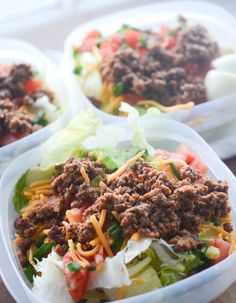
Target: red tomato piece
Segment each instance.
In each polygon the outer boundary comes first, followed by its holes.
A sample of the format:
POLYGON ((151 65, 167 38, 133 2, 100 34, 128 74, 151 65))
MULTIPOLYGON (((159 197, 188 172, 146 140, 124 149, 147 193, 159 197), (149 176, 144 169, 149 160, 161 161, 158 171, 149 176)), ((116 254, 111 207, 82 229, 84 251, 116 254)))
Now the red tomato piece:
POLYGON ((68 219, 70 223, 79 223, 83 222, 82 217, 83 217, 82 215, 84 210, 79 208, 73 208, 69 210, 67 210, 66 214, 68 219))
POLYGON ((100 47, 100 51, 103 59, 105 61, 109 59, 110 59, 114 52, 111 43, 107 42, 103 42, 100 47))
POLYGON ((143 98, 138 95, 134 93, 125 93, 123 94, 124 100, 125 101, 131 105, 136 105, 137 102, 141 100, 143 100, 141 99, 143 98))
POLYGON ((162 156, 164 160, 172 159, 176 159, 185 161, 186 163, 186 156, 184 154, 176 153, 172 153, 164 150, 158 149, 157 149, 155 153, 156 156, 162 156))
POLYGON ((139 42, 140 36, 141 35, 140 32, 139 32, 132 30, 129 29, 124 31, 124 36, 127 44, 131 47, 136 47, 139 42))
POLYGON ((84 41, 92 39, 98 39, 100 37, 100 33, 96 30, 93 30, 87 34, 84 39, 84 41))
POLYGON ((165 36, 169 33, 169 29, 168 26, 164 25, 161 25, 159 33, 161 36, 165 36))
POLYGON ((10 72, 11 68, 9 64, 0 64, 0 76, 3 77, 7 76, 10 72))
POLYGON ((119 34, 115 34, 111 36, 109 40, 110 44, 111 42, 112 48, 115 52, 121 45, 121 35, 119 34))
POLYGON ((228 257, 231 245, 228 242, 221 239, 214 239, 214 242, 213 240, 212 245, 220 250, 220 257, 217 259, 213 260, 214 265, 215 264, 223 260, 228 257))
POLYGON ((95 47, 97 44, 97 38, 92 38, 85 40, 81 46, 79 47, 78 51, 81 52, 87 52, 85 51, 89 52, 92 51, 93 47, 95 47))
POLYGON ((147 56, 148 52, 148 50, 144 48, 141 48, 137 49, 137 51, 141 58, 142 57, 143 58, 147 56))
POLYGON ((68 270, 67 265, 71 262, 73 262, 73 260, 69 253, 68 253, 63 257, 63 261, 64 273, 65 274, 69 291, 72 297, 76 302, 81 300, 83 298, 87 288, 88 280, 89 276, 88 269, 86 268, 81 268, 79 272, 72 273, 68 270))
POLYGON ((176 151, 178 153, 186 156, 186 158, 185 162, 190 166, 197 169, 202 173, 205 174, 208 170, 208 168, 206 164, 195 154, 191 148, 186 145, 182 143, 182 144, 179 145, 176 151))
POLYGON ((15 136, 11 134, 6 132, 7 133, 1 133, 0 136, 0 147, 7 145, 16 141, 17 140, 16 136, 15 136))
POLYGON ((24 88, 27 93, 32 93, 39 89, 40 89, 44 86, 43 85, 42 81, 35 79, 29 79, 24 82, 24 88))
POLYGON ((171 36, 169 37, 168 38, 166 46, 166 49, 172 49, 176 44, 176 38, 171 36))

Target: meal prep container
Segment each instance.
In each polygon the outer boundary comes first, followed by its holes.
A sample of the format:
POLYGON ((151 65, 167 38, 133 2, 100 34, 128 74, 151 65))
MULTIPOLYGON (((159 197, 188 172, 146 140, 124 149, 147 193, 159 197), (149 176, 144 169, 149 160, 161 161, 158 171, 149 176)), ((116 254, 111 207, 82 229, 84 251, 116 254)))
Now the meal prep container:
MULTIPOLYGON (((71 94, 70 97, 72 101, 75 111, 83 107, 92 107, 96 114, 107 122, 120 121, 124 118, 108 114, 95 107, 85 95, 80 88, 76 77, 73 73, 74 64, 73 59, 72 45, 78 45, 90 30, 96 29, 101 32, 104 36, 112 34, 123 24, 129 24, 142 29, 143 28, 159 29, 162 24, 175 25, 180 14, 186 17, 190 24, 194 24, 198 23, 206 27, 209 31, 212 37, 219 43, 221 50, 227 50, 236 51, 236 37, 234 31, 236 24, 236 19, 221 7, 207 2, 181 1, 177 1, 146 5, 126 10, 97 19, 79 26, 73 30, 66 40, 64 48, 64 54, 61 63, 61 72, 67 87, 71 94)), ((236 93, 197 105, 192 110, 183 110, 167 115, 177 120, 189 124, 194 120, 198 119, 201 124, 192 125, 199 133, 207 131, 224 124, 236 118, 236 112, 234 109, 236 97, 236 93)))
POLYGON ((56 67, 48 60, 46 56, 33 46, 30 44, 20 40, 10 39, 0 39, 0 63, 27 63, 32 65, 39 72, 43 79, 54 93, 56 101, 56 105, 61 107, 61 112, 58 116, 58 118, 45 127, 39 130, 34 133, 12 143, 0 148, 0 175, 12 159, 17 156, 42 142, 57 130, 65 126, 68 121, 70 116, 69 109, 67 102, 67 98, 66 91, 56 67))
MULTIPOLYGON (((17 302, 32 303, 46 303, 42 299, 37 296, 31 291, 28 283, 18 263, 15 250, 12 243, 14 236, 14 232, 13 223, 17 215, 13 206, 12 199, 16 182, 26 170, 40 163, 45 152, 42 145, 25 153, 11 163, 7 170, 3 174, 0 185, 1 201, 0 224, 1 235, 0 244, 0 266, 2 278, 8 289, 17 302)), ((194 303, 205 303, 212 300, 224 292, 236 279, 236 272, 234 269, 236 262, 236 254, 235 252, 223 261, 205 270, 175 284, 138 296, 115 302, 132 303, 140 303, 144 302, 155 303, 185 303, 189 302, 194 303)), ((170 121, 162 118, 158 120, 152 117, 147 118, 141 119, 141 123, 144 128, 147 140, 156 148, 160 148, 174 151, 179 143, 184 143, 190 146, 207 164, 209 168, 209 173, 213 178, 217 178, 228 181, 230 190, 229 191, 230 201, 232 209, 232 217, 234 228, 236 228, 236 179, 230 171, 207 144, 198 134, 188 127, 175 121, 170 121)), ((115 123, 110 125, 113 129, 118 126, 124 128, 125 136, 119 146, 130 146, 131 135, 126 123, 121 124, 115 123)))

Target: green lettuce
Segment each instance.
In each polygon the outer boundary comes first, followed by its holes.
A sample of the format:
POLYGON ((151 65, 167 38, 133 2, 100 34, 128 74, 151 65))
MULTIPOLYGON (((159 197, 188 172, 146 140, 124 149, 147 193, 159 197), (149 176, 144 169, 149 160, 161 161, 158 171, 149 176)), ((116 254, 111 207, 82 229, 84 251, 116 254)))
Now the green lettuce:
POLYGON ((135 283, 135 282, 128 286, 128 287, 125 293, 125 297, 129 297, 145 293, 153 290, 159 288, 163 287, 162 286, 161 282, 156 272, 152 267, 153 266, 147 266, 143 271, 136 276, 138 278, 143 282, 141 283, 135 283))
POLYGON ((24 196, 23 191, 27 184, 27 178, 29 173, 28 169, 21 177, 18 181, 16 185, 15 193, 13 198, 13 202, 15 209, 19 214, 23 208, 28 205, 28 201, 30 201, 24 196))
POLYGON ((41 168, 47 168, 53 164, 57 164, 65 162, 68 158, 73 156, 80 157, 84 154, 83 143, 88 137, 95 135, 98 128, 102 123, 100 119, 94 117, 93 111, 89 110, 81 113, 65 128, 56 135, 52 137, 47 141, 46 141, 42 147, 42 151, 45 155, 44 156, 41 164, 41 168))

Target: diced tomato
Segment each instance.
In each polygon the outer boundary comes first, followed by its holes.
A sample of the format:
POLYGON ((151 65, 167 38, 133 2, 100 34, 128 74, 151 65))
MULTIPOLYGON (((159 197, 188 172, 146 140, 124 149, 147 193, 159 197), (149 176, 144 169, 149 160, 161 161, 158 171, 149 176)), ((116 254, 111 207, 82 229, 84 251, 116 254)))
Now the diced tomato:
POLYGON ((7 145, 16 141, 17 140, 16 136, 13 135, 8 133, 1 133, 0 136, 0 147, 7 145))
POLYGON ((176 151, 178 153, 186 156, 186 158, 185 162, 190 166, 197 169, 202 173, 205 174, 208 170, 208 168, 206 164, 195 154, 191 148, 186 145, 182 143, 182 144, 179 145, 176 151))
POLYGON ((141 58, 142 57, 143 58, 147 56, 148 52, 149 51, 145 48, 141 48, 137 49, 137 51, 141 58))
POLYGON ((112 48, 114 51, 118 50, 118 49, 121 45, 121 35, 119 34, 115 34, 111 36, 109 40, 110 44, 111 42, 112 48))
POLYGON ((105 61, 109 59, 110 59, 114 52, 113 48, 115 47, 110 43, 107 41, 105 42, 103 42, 100 47, 100 51, 103 59, 105 61))
POLYGON ((83 211, 83 209, 79 208, 73 208, 69 210, 67 210, 66 215, 70 223, 80 223, 84 221, 82 219, 83 215, 82 217, 83 211))
POLYGON ((63 257, 63 261, 64 273, 65 274, 69 291, 73 299, 77 302, 83 299, 87 287, 89 274, 87 268, 81 268, 79 272, 72 273, 68 270, 67 265, 71 262, 73 262, 73 260, 69 253, 68 253, 63 257))
POLYGON ((138 95, 134 93, 125 93, 123 94, 124 100, 125 101, 131 105, 136 105, 138 101, 143 100, 141 99, 143 98, 138 95))
POLYGON ((166 47, 166 49, 172 49, 176 44, 176 38, 172 36, 169 36, 167 40, 166 47))
POLYGON ((98 39, 100 37, 100 33, 96 30, 93 30, 87 34, 84 39, 84 41, 86 41, 92 39, 98 39))
POLYGON ((214 265, 215 264, 223 260, 227 257, 228 257, 231 245, 228 242, 221 239, 214 239, 214 241, 212 243, 213 246, 217 247, 220 251, 220 257, 217 259, 213 260, 214 265))
POLYGON ((10 72, 11 68, 9 64, 0 64, 0 77, 4 77, 8 75, 10 72))
POLYGON ((24 82, 24 89, 26 92, 27 93, 32 93, 39 89, 40 89, 44 86, 43 85, 42 81, 35 79, 29 79, 24 82))
POLYGON ((93 47, 95 47, 97 44, 97 40, 98 42, 97 38, 90 38, 83 42, 83 44, 79 47, 78 51, 81 52, 88 52, 92 51, 93 47))
POLYGON ((128 29, 124 31, 124 37, 127 44, 131 47, 135 47, 139 43, 140 35, 141 35, 140 32, 135 31, 130 29, 128 29))
POLYGON ((168 26, 164 25, 161 25, 159 32, 159 33, 161 36, 165 36, 168 35, 169 31, 169 30, 168 26))
POLYGON ((182 160, 186 162, 186 156, 184 154, 176 153, 172 153, 164 150, 158 149, 157 149, 155 153, 156 156, 162 156, 164 160, 173 159, 177 159, 182 160))

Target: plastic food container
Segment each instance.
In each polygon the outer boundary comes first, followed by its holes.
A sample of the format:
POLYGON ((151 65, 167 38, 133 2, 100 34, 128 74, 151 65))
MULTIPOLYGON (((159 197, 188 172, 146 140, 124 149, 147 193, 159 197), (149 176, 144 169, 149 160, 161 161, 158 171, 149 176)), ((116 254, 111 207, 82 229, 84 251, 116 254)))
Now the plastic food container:
MULTIPOLYGON (((222 8, 218 6, 205 1, 199 2, 189 1, 167 2, 163 3, 153 4, 138 7, 126 10, 94 20, 80 26, 73 30, 66 40, 64 49, 64 53, 61 65, 61 71, 64 77, 65 82, 71 94, 74 109, 84 107, 92 107, 96 114, 104 120, 108 122, 115 121, 120 121, 125 118, 115 116, 104 112, 94 106, 81 90, 75 75, 73 73, 73 62, 72 45, 78 45, 89 31, 96 29, 101 32, 106 36, 113 33, 123 24, 130 24, 138 28, 149 28, 158 29, 162 24, 172 25, 176 24, 178 15, 182 15, 187 18, 189 24, 194 24, 198 23, 206 27, 209 31, 211 35, 219 44, 222 50, 229 50, 236 51, 236 37, 234 31, 236 24, 236 19, 222 8)), ((180 121, 193 126, 197 131, 201 132, 209 130, 226 123, 236 118, 236 113, 233 109, 235 103, 236 93, 218 99, 206 102, 196 106, 190 110, 182 110, 168 115, 180 121), (192 123, 198 119, 197 125, 192 123)))
POLYGON ((60 128, 64 126, 68 122, 70 114, 69 111, 69 107, 67 103, 67 97, 65 89, 56 67, 37 49, 30 44, 20 40, 10 39, 0 39, 0 63, 26 63, 30 64, 39 72, 43 79, 54 93, 57 104, 60 108, 59 117, 47 126, 34 133, 12 143, 0 148, 0 175, 11 160, 13 158, 19 155, 23 152, 39 144, 60 128))
MULTIPOLYGON (((13 222, 17 215, 13 207, 12 198, 15 185, 20 176, 28 169, 40 163, 44 152, 42 145, 29 151, 22 155, 11 163, 7 170, 3 174, 0 185, 1 198, 0 227, 1 232, 0 247, 0 266, 2 278, 8 289, 17 302, 47 303, 32 292, 20 268, 12 242, 14 235, 13 222)), ((200 303, 204 303, 209 302, 225 291, 236 279, 236 271, 233 270, 236 260, 236 254, 235 252, 220 263, 175 284, 151 292, 146 294, 115 302, 132 303, 139 303, 143 302, 156 303, 181 303, 185 302, 200 303)), ((228 181, 230 189, 229 193, 232 210, 232 220, 236 228, 236 180, 233 175, 212 150, 203 139, 190 128, 175 121, 171 121, 163 119, 157 120, 149 116, 148 119, 142 119, 141 123, 145 130, 147 140, 156 148, 169 149, 167 150, 174 151, 177 145, 181 142, 191 146, 194 151, 208 164, 210 176, 228 181)), ((130 132, 127 127, 126 123, 118 125, 124 128, 126 135, 120 143, 123 147, 130 145, 130 132)), ((116 123, 109 126, 114 127, 119 124, 116 123)))

